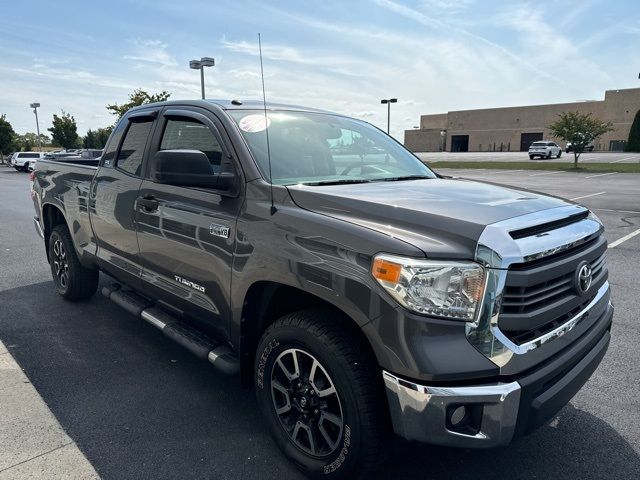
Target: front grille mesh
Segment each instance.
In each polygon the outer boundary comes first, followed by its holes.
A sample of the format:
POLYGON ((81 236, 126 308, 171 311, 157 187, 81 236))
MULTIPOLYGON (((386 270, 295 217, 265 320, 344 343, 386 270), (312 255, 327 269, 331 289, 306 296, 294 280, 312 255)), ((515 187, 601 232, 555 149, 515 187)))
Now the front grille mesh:
MULTIPOLYGON (((550 280, 539 283, 529 287, 511 287, 507 286, 503 297, 502 310, 503 313, 528 313, 567 297, 575 295, 574 282, 575 270, 574 270, 550 280)), ((603 253, 596 261, 591 264, 593 278, 597 278, 601 272, 605 261, 605 254, 603 253)))
POLYGON ((514 343, 521 344, 539 337, 563 324, 585 308, 595 296, 596 292, 607 279, 606 256, 606 242, 600 233, 575 248, 527 263, 513 264, 508 271, 500 309, 499 326, 502 332, 514 343), (579 295, 576 289, 574 280, 578 266, 583 261, 587 261, 592 266, 592 285, 584 295, 579 295))

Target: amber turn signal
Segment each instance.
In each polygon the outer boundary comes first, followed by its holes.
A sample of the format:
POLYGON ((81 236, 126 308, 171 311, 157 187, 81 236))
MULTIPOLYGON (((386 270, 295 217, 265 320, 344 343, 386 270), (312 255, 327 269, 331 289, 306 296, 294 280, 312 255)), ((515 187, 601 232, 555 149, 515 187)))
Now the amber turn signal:
POLYGON ((402 267, 401 265, 380 258, 376 258, 372 265, 372 273, 375 278, 379 280, 387 282, 396 283, 399 281, 402 267))

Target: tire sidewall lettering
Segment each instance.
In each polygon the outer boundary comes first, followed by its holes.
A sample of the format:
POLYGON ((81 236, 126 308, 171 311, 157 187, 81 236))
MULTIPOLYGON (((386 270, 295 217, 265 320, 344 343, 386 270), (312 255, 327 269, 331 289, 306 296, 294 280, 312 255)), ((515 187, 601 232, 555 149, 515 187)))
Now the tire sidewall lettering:
POLYGON ((276 339, 271 339, 260 355, 256 373, 257 376, 256 381, 257 386, 261 389, 264 389, 264 373, 267 363, 267 361, 272 352, 280 345, 279 341, 276 339))
POLYGON ((351 444, 351 428, 345 424, 343 440, 343 445, 341 450, 336 459, 331 463, 323 467, 323 472, 326 476, 338 470, 344 463, 347 458, 351 444))

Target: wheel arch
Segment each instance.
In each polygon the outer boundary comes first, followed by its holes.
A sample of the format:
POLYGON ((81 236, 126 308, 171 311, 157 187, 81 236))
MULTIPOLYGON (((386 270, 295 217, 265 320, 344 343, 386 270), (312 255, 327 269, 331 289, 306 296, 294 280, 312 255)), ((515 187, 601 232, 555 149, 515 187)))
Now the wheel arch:
POLYGON ((250 286, 245 295, 240 322, 239 352, 240 356, 241 380, 244 385, 249 385, 253 380, 253 365, 258 344, 265 330, 277 319, 287 314, 304 309, 315 308, 326 310, 329 316, 344 319, 343 325, 346 330, 365 345, 372 358, 377 358, 368 339, 354 318, 338 306, 326 299, 297 287, 272 281, 257 281, 250 286))
POLYGON ((49 260, 49 242, 52 230, 56 226, 62 224, 69 226, 67 220, 61 208, 51 203, 45 203, 42 208, 42 221, 44 229, 44 243, 48 262, 49 260))

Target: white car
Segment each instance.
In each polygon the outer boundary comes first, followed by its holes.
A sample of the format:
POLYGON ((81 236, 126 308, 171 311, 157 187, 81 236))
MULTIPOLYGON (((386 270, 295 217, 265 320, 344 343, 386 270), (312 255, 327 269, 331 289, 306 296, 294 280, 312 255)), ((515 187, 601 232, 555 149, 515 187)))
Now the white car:
POLYGON ((26 172, 40 159, 44 158, 44 152, 18 152, 14 154, 11 160, 11 165, 18 171, 26 172))
POLYGON ((531 144, 528 151, 529 157, 530 159, 534 159, 536 157, 545 158, 549 159, 553 157, 560 158, 562 153, 562 149, 554 142, 548 141, 536 141, 531 144))

